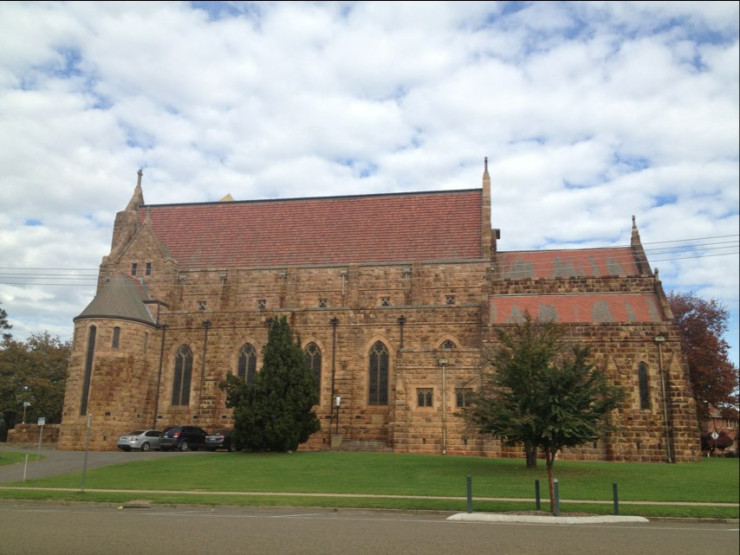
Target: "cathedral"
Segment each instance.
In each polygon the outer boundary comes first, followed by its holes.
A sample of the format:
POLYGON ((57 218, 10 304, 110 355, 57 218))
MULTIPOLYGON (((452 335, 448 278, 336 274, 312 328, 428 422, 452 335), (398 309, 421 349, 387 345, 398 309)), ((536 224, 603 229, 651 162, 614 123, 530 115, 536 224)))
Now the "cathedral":
POLYGON ((58 448, 115 450, 118 434, 190 423, 210 431, 234 425, 220 383, 229 371, 249 382, 260 369, 270 321, 286 316, 318 380, 319 403, 314 407, 322 426, 300 449, 309 450, 360 448, 404 453, 506 457, 521 456, 521 448, 506 447, 500 440, 468 429, 459 414, 476 390, 487 350, 496 346, 496 329, 520 321, 525 312, 538 319, 553 319, 566 327, 568 340, 590 347, 592 362, 628 391, 624 404, 610 416, 614 428, 592 443, 563 451, 561 458, 609 461, 684 462, 700 458, 699 432, 686 362, 680 350, 679 335, 657 273, 651 270, 633 217, 629 246, 568 250, 498 251, 499 231, 491 226, 491 183, 486 160, 480 189, 245 201, 225 197, 219 202, 147 205, 144 201, 141 170, 130 203, 116 215, 110 252, 101 260, 96 295, 76 318, 58 448))

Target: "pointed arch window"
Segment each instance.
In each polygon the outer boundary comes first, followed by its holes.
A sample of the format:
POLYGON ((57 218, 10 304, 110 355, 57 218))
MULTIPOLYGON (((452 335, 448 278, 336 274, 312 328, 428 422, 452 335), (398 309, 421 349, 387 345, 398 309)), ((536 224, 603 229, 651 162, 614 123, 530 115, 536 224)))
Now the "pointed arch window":
POLYGON ((640 362, 638 366, 638 381, 639 387, 640 409, 646 410, 650 408, 649 381, 648 383, 648 365, 644 362, 640 362))
POLYGON ((381 341, 377 341, 370 350, 369 355, 369 390, 368 405, 388 405, 388 379, 389 353, 387 348, 381 341))
POLYGON ((175 359, 172 395, 172 405, 188 405, 190 400, 190 391, 192 375, 192 364, 193 360, 191 351, 187 345, 181 345, 178 350, 175 359))
POLYGON ((82 394, 80 408, 80 415, 83 416, 87 414, 88 402, 94 358, 96 335, 96 326, 92 325, 89 329, 88 334, 88 341, 85 362, 85 369, 82 394))
POLYGON ((320 404, 321 376, 322 355, 318 345, 312 342, 307 345, 305 349, 305 354, 306 360, 315 378, 315 390, 317 394, 318 404, 320 404))
POLYGON ((245 343, 239 351, 239 367, 237 370, 237 375, 248 385, 254 384, 254 378, 257 374, 257 351, 251 343, 245 343))
POLYGON ((253 345, 248 342, 241 347, 239 354, 238 369, 237 375, 248 385, 253 385, 256 373, 257 357, 256 351, 253 345))
POLYGON ((441 346, 441 350, 448 351, 455 350, 457 347, 455 343, 451 340, 448 339, 443 342, 441 346))

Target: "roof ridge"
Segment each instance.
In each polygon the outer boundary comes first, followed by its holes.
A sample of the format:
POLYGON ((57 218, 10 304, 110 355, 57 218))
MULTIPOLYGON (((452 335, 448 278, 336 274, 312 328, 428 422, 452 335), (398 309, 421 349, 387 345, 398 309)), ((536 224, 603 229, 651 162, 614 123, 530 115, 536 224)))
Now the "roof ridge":
POLYGON ((229 205, 250 204, 307 201, 342 200, 397 197, 408 196, 421 196, 481 192, 483 188, 467 188, 465 189, 449 189, 429 191, 396 192, 392 193, 376 193, 349 195, 277 198, 242 200, 231 200, 227 202, 222 199, 218 201, 204 201, 184 203, 143 204, 138 208, 165 207, 188 206, 215 205, 224 204, 229 205))
POLYGON ((510 250, 498 251, 497 254, 533 253, 545 253, 568 252, 580 252, 596 250, 608 250, 619 249, 630 250, 632 246, 625 244, 605 246, 600 247, 570 248, 548 249, 547 248, 541 249, 510 250))

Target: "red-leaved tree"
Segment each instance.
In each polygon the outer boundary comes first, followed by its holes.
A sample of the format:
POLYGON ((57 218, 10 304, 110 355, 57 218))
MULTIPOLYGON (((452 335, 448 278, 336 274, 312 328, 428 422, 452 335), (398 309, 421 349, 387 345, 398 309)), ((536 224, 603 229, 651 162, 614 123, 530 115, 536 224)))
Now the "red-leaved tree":
POLYGON ((729 312, 715 300, 703 300, 692 293, 686 294, 670 292, 667 297, 676 322, 680 328, 682 349, 687 358, 699 422, 709 419, 710 406, 716 407, 721 411, 723 406, 736 405, 738 401, 738 370, 728 359, 729 344, 721 337, 727 330, 729 312))

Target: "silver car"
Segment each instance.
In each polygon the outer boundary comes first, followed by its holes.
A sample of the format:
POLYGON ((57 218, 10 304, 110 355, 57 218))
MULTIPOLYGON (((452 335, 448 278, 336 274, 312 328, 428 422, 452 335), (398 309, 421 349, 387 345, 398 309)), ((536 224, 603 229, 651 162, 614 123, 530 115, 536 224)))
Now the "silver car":
POLYGON ((162 432, 155 430, 138 430, 125 435, 119 436, 118 440, 117 447, 123 451, 140 450, 145 452, 153 449, 160 450, 160 437, 162 432))

